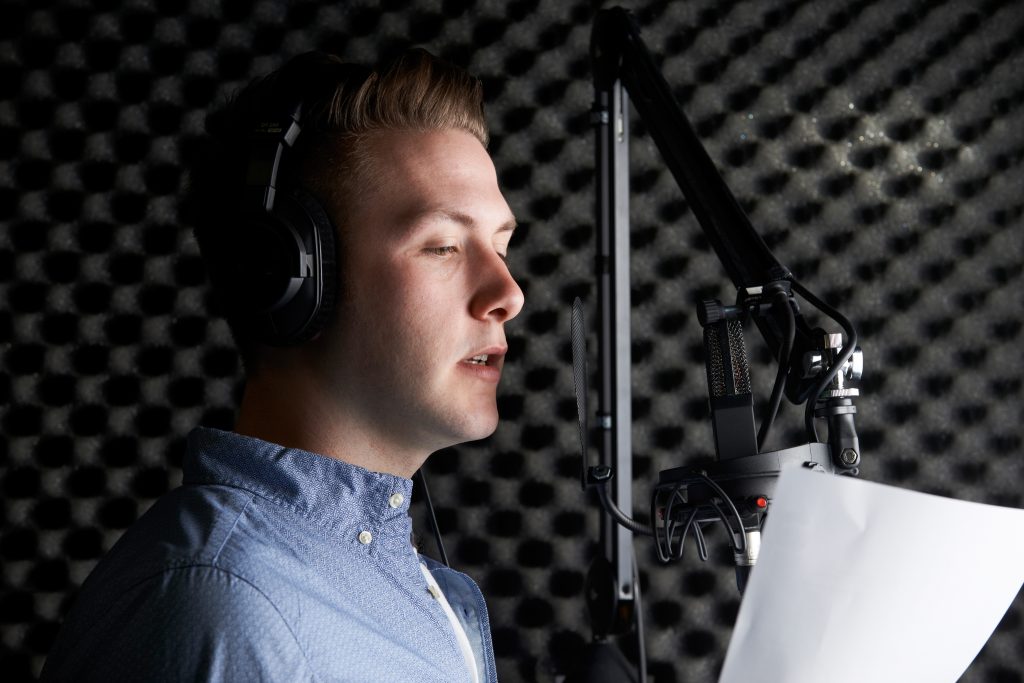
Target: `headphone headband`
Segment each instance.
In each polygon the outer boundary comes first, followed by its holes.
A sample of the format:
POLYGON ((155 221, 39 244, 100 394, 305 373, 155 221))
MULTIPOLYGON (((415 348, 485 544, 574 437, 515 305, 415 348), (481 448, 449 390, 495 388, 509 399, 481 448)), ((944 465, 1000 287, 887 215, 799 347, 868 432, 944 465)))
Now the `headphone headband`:
POLYGON ((259 118, 250 133, 249 146, 249 159, 245 175, 245 193, 250 196, 246 200, 254 200, 269 213, 273 211, 277 185, 277 180, 284 151, 293 146, 301 131, 300 123, 303 106, 302 100, 296 102, 285 116, 273 119, 259 118))

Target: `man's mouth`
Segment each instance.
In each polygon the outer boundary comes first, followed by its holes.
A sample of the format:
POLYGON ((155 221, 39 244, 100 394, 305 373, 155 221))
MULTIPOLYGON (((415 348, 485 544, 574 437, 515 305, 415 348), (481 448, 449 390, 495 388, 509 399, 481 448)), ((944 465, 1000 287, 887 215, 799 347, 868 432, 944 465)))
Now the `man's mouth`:
POLYGON ((463 359, 459 364, 464 366, 464 371, 480 380, 497 383, 500 379, 503 362, 507 348, 503 346, 495 346, 478 351, 473 355, 463 359))
POLYGON ((478 352, 471 356, 462 360, 463 363, 474 366, 483 366, 496 368, 500 368, 505 354, 507 350, 505 346, 494 345, 496 346, 478 350, 478 352))

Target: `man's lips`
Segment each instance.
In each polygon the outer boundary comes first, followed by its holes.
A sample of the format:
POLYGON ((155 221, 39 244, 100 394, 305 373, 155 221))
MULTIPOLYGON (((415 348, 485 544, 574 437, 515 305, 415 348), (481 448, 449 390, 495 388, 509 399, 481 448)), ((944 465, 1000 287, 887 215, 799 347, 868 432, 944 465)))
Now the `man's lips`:
POLYGON ((477 367, 493 367, 500 368, 503 364, 504 357, 507 352, 507 346, 495 345, 478 350, 466 357, 460 362, 477 367), (487 362, 483 363, 473 360, 485 356, 487 362))

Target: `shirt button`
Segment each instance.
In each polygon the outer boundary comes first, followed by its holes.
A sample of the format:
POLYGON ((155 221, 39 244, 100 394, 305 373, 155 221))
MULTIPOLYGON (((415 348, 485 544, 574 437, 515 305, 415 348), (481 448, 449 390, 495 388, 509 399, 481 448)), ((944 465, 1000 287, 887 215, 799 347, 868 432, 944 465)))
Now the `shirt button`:
POLYGON ((388 501, 391 508, 397 508, 401 506, 404 501, 404 497, 402 493, 395 493, 390 496, 388 501))
POLYGON ((358 539, 361 544, 367 545, 371 543, 373 539, 372 534, 368 531, 363 531, 359 532, 358 539))

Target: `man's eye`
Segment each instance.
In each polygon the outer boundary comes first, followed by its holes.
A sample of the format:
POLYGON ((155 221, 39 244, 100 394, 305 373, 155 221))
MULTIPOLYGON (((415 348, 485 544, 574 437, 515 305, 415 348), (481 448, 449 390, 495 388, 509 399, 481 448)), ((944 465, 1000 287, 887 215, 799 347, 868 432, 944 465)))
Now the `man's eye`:
POLYGON ((453 254, 457 252, 457 247, 453 246, 442 246, 440 247, 435 247, 427 248, 426 251, 433 254, 440 256, 445 256, 453 254))

